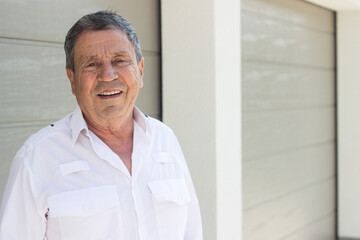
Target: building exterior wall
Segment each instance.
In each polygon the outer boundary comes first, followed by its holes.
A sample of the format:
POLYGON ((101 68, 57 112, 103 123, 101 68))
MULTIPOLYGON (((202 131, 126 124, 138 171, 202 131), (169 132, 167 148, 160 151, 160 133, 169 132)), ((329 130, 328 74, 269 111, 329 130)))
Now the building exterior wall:
POLYGON ((143 53, 145 60, 144 85, 136 104, 146 113, 157 118, 161 118, 160 55, 160 24, 159 1, 155 0, 142 2, 126 0, 118 1, 72 1, 68 0, 62 1, 35 1, 0 1, 0 8, 0 136, 0 199, 4 188, 11 162, 17 150, 28 136, 44 126, 64 116, 75 108, 76 102, 71 93, 70 85, 65 73, 65 56, 63 48, 63 41, 68 30, 77 19, 87 13, 104 9, 114 10, 125 17, 134 25, 142 44, 143 53))
POLYGON ((242 0, 242 83, 243 109, 242 113, 243 131, 243 204, 244 240, 271 239, 335 239, 335 49, 334 12, 300 1, 276 0, 242 0))
MULTIPOLYGON (((319 190, 319 198, 329 195, 315 214, 333 207, 334 198, 330 196, 335 189, 331 179, 334 165, 328 163, 328 159, 334 158, 331 140, 335 130, 327 128, 333 123, 326 122, 333 113, 331 109, 322 109, 323 114, 307 109, 316 100, 319 108, 331 102, 332 85, 322 85, 325 81, 315 81, 314 72, 318 74, 317 79, 331 78, 332 73, 314 69, 304 75, 318 84, 310 91, 297 82, 292 88, 299 92, 281 90, 284 84, 270 83, 270 92, 258 89, 260 94, 247 96, 246 83, 250 78, 265 79, 273 74, 281 83, 282 77, 276 72, 284 71, 288 75, 300 68, 286 59, 274 59, 287 64, 285 70, 278 66, 278 71, 274 71, 254 62, 243 62, 243 76, 238 78, 238 84, 242 82, 244 99, 261 97, 256 101, 244 102, 243 144, 250 152, 243 151, 244 181, 244 238, 249 234, 255 238, 271 223, 275 226, 283 222, 282 230, 269 232, 263 239, 269 239, 285 234, 283 239, 311 239, 315 236, 324 237, 332 225, 335 229, 332 213, 307 225, 303 225, 305 217, 296 209, 312 209, 316 191, 319 190), (288 138, 288 130, 275 135, 289 140, 278 145, 279 141, 272 142, 273 128, 293 129, 316 119, 322 134, 317 135, 319 128, 314 130, 314 136, 326 141, 318 146, 310 141, 307 150, 296 145, 311 138, 305 132, 288 138), (253 122, 253 128, 260 126, 254 137, 258 139, 257 143, 269 156, 247 147, 245 141, 252 137, 245 127, 253 122), (279 106, 293 108, 299 104, 306 104, 290 113, 271 118, 266 113, 279 106), (269 132, 264 134, 259 118, 272 119, 269 132), (320 168, 323 175, 309 179, 300 173, 306 171, 314 177, 320 168), (260 216, 274 217, 253 225, 260 216), (277 197, 272 206, 275 210, 271 216, 268 203, 277 197), (266 74, 260 78, 258 73, 251 76, 255 68, 266 74), (287 125, 286 119, 293 119, 296 126, 287 125), (324 87, 322 94, 316 97, 319 88, 324 87), (263 193, 269 197, 269 202, 263 201, 263 193), (256 111, 265 113, 252 118, 256 111), (289 229, 293 232, 286 235, 283 229, 289 229), (252 200, 259 203, 251 208, 252 200), (293 164, 289 167, 289 159, 294 159, 293 164), (290 95, 279 97, 279 92, 290 95), (305 200, 308 194, 314 198, 305 200), (309 114, 300 114, 300 109, 309 114), (247 185, 253 181, 258 185, 247 185), (253 209, 255 214, 248 218, 253 209), (245 171, 252 168, 258 171, 245 171), (271 99, 272 92, 276 98, 271 99), (285 146, 286 150, 277 148, 285 146)), ((151 13, 159 10, 157 1, 66 1, 56 2, 30 1, 0 1, 0 133, 0 196, 5 182, 12 157, 27 136, 43 126, 54 121, 73 109, 75 102, 70 92, 64 69, 65 63, 62 44, 66 32, 77 18, 88 12, 104 8, 117 10, 132 22, 139 33, 145 55, 145 85, 138 102, 141 108, 151 115, 161 117, 160 104, 151 104, 148 98, 159 95, 159 81, 160 47, 158 37, 146 37, 154 34, 159 37, 159 18, 151 13), (155 89, 147 91, 151 86, 155 89)), ((218 228, 217 216, 218 197, 218 179, 225 176, 217 173, 222 159, 217 159, 216 137, 216 112, 213 107, 220 96, 215 97, 215 22, 219 20, 219 16, 215 17, 214 1, 184 1, 172 7, 162 4, 163 26, 167 32, 165 37, 168 53, 163 55, 164 92, 164 120, 173 127, 180 140, 197 188, 204 220, 205 239, 227 239, 219 237, 224 230, 218 228), (195 82, 197 88, 189 91, 195 82), (177 23, 168 22, 167 16, 177 23)), ((358 94, 348 95, 349 90, 356 91, 358 70, 359 54, 352 54, 358 47, 358 41, 347 41, 358 36, 354 22, 360 15, 360 0, 307 0, 312 3, 337 11, 338 17, 337 47, 339 116, 339 148, 350 143, 356 148, 358 139, 354 133, 358 127, 356 119, 358 112, 358 94)), ((318 18, 314 19, 298 15, 305 8, 301 1, 291 1, 293 8, 291 12, 275 10, 271 7, 272 3, 278 4, 283 1, 266 1, 270 5, 262 5, 262 13, 251 13, 263 17, 269 12, 285 21, 295 19, 300 28, 318 29, 318 18)), ((338 156, 339 165, 348 161, 350 152, 352 158, 357 159, 360 155, 355 151, 342 151, 338 156)), ((242 189, 237 178, 228 177, 238 187, 226 197, 236 201, 242 189)), ((232 227, 243 213, 235 210, 232 216, 221 222, 232 227)), ((241 166, 236 163, 224 166, 241 176, 241 166)), ((340 237, 360 238, 348 231, 340 230, 340 237)), ((274 49, 264 48, 255 49, 259 54, 274 53, 274 49)), ((241 29, 240 20, 231 24, 235 33, 241 29)), ((282 38, 276 43, 280 46, 290 44, 282 38)), ((272 29, 274 20, 270 16, 267 22, 272 29)), ((339 224, 345 226, 354 223, 340 220, 339 224)), ((242 14, 239 7, 235 7, 238 19, 242 14)), ((346 198, 352 198, 354 193, 351 188, 346 198)), ((286 50, 279 55, 297 54, 286 50)), ((348 208, 357 209, 357 200, 348 208)), ((356 178, 350 178, 351 183, 356 187, 356 178)), ((230 107, 241 103, 234 101, 229 103, 230 107)), ((234 13, 221 17, 228 20, 234 13)), ((170 6, 174 1, 162 0, 170 6)), ((241 63, 231 71, 240 70, 241 63)), ((239 46, 230 39, 229 44, 239 46)), ((232 115, 219 117, 231 119, 232 115)), ((241 107, 234 110, 236 116, 241 107)), ((231 1, 220 1, 224 5, 231 1)), ((276 109, 279 113, 285 109, 276 109)), ((242 224, 236 224, 240 230, 242 224)))

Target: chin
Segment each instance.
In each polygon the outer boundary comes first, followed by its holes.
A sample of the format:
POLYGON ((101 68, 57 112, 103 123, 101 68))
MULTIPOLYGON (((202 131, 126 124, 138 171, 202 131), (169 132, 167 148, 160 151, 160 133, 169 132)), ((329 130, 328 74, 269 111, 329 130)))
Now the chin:
POLYGON ((105 109, 98 114, 99 117, 105 119, 109 120, 123 117, 126 113, 127 112, 126 109, 122 108, 118 109, 120 108, 114 107, 110 107, 105 109))

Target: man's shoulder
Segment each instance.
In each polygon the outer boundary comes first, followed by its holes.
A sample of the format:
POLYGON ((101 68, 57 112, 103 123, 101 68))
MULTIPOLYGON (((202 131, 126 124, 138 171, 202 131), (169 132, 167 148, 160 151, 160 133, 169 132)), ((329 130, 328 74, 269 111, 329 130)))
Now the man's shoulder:
POLYGON ((71 115, 72 114, 67 115, 61 119, 53 123, 51 123, 42 128, 38 131, 29 136, 26 140, 24 144, 25 145, 33 147, 39 146, 48 140, 52 138, 56 138, 57 135, 69 134, 70 130, 68 126, 68 122, 71 115))
POLYGON ((161 121, 157 119, 146 115, 146 116, 149 120, 151 125, 151 130, 156 133, 169 134, 173 134, 173 132, 171 128, 167 125, 161 121))

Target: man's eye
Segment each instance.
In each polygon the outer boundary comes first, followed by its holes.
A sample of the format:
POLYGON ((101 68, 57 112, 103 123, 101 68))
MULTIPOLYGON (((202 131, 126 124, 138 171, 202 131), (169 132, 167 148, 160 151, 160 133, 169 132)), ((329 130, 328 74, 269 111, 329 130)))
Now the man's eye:
POLYGON ((98 65, 94 62, 87 64, 87 67, 96 67, 98 65))
POLYGON ((128 64, 128 61, 124 59, 116 59, 115 62, 115 64, 122 66, 128 64))
POLYGON ((84 68, 86 70, 94 70, 98 68, 99 64, 95 62, 89 62, 91 63, 87 63, 84 68))

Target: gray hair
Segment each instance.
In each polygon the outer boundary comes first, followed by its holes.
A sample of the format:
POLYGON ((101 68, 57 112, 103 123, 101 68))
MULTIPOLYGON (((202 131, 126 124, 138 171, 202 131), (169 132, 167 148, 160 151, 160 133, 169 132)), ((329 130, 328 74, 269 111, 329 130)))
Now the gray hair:
POLYGON ((135 30, 127 20, 113 12, 104 10, 93 13, 88 14, 79 19, 71 28, 68 32, 66 36, 64 46, 66 57, 66 68, 68 68, 75 72, 74 61, 74 48, 77 40, 81 34, 85 31, 93 31, 113 29, 118 29, 124 32, 132 43, 135 49, 136 57, 138 63, 143 58, 142 54, 139 40, 135 30))

